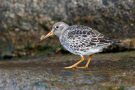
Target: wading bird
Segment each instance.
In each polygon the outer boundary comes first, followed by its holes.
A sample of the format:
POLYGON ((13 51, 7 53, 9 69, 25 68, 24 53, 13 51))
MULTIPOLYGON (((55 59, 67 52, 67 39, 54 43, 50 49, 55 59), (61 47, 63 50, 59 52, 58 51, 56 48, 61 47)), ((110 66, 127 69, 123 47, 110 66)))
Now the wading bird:
POLYGON ((108 39, 104 37, 104 35, 93 29, 87 26, 79 25, 74 25, 70 26, 67 24, 63 22, 58 22, 54 24, 51 31, 46 35, 42 35, 40 39, 41 40, 42 40, 49 37, 50 36, 55 35, 59 38, 60 42, 65 49, 74 54, 77 55, 81 56, 81 59, 76 63, 70 66, 64 68, 67 68, 65 69, 72 68, 88 68, 88 66, 92 58, 93 54, 100 52, 102 52, 103 49, 110 45, 111 45, 111 40, 108 39), (85 59, 85 57, 83 57, 88 55, 89 56, 88 60, 85 66, 79 67, 78 65, 84 61, 85 59))

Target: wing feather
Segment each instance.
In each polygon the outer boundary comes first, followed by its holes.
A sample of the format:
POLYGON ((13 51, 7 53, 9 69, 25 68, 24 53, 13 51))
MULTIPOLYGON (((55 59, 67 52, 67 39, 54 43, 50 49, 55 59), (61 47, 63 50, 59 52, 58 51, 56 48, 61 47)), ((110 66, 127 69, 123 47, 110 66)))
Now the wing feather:
POLYGON ((75 26, 71 26, 65 30, 64 34, 62 38, 66 48, 71 50, 74 51, 82 51, 87 52, 87 50, 89 50, 91 48, 96 47, 94 48, 98 47, 108 45, 110 44, 110 40, 106 39, 103 34, 102 34, 97 31, 90 28, 86 26, 78 25, 73 25, 75 26))

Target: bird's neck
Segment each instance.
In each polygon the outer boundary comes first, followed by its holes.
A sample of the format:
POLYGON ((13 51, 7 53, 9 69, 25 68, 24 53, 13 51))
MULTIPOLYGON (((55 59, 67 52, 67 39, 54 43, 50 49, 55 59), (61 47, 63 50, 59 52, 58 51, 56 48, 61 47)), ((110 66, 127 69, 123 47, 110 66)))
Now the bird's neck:
POLYGON ((63 31, 62 29, 60 33, 59 31, 56 35, 58 38, 62 38, 61 37, 63 34, 65 30, 64 28, 63 31))
POLYGON ((68 25, 64 27, 60 32, 55 35, 60 38, 63 34, 65 31, 69 26, 68 25))

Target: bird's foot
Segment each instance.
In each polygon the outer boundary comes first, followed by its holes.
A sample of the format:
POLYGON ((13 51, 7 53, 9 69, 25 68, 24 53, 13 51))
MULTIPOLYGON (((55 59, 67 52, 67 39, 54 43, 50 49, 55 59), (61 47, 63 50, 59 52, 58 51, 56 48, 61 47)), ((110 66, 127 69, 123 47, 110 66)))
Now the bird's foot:
POLYGON ((69 66, 67 67, 63 67, 66 69, 74 69, 72 70, 81 69, 88 69, 88 66, 81 66, 83 67, 77 66, 69 66))
POLYGON ((69 66, 67 67, 63 67, 66 69, 77 69, 77 66, 69 66))
POLYGON ((80 67, 78 66, 75 68, 86 69, 88 68, 88 66, 84 66, 80 67))

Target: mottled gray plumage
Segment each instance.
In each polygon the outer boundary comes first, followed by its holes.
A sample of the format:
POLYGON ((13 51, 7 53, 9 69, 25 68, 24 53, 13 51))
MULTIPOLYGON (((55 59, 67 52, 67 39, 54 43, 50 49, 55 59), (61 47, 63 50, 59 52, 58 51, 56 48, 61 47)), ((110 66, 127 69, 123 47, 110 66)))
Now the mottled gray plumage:
POLYGON ((93 29, 89 27, 81 25, 76 25, 70 26, 67 24, 63 22, 58 22, 54 24, 51 31, 46 35, 42 35, 40 39, 41 40, 42 40, 49 37, 50 36, 54 35, 54 34, 59 37, 59 39, 64 48, 68 50, 70 52, 74 54, 82 56, 81 57, 81 59, 79 61, 72 65, 64 68, 67 68, 65 69, 72 68, 88 68, 88 66, 90 63, 90 62, 92 59, 93 54, 96 53, 100 52, 105 48, 111 44, 111 41, 108 39, 104 37, 104 35, 93 29), (88 61, 87 61, 86 65, 82 67, 78 67, 78 65, 84 61, 85 59, 84 55, 89 55, 88 61))
POLYGON ((61 43, 64 47, 66 49, 72 53, 78 55, 90 55, 95 53, 100 52, 105 48, 111 44, 111 41, 104 37, 104 35, 93 29, 89 27, 81 25, 77 25, 69 26, 66 24, 62 22, 57 22, 59 23, 54 24, 53 29, 54 34, 56 34, 58 36, 61 43))

